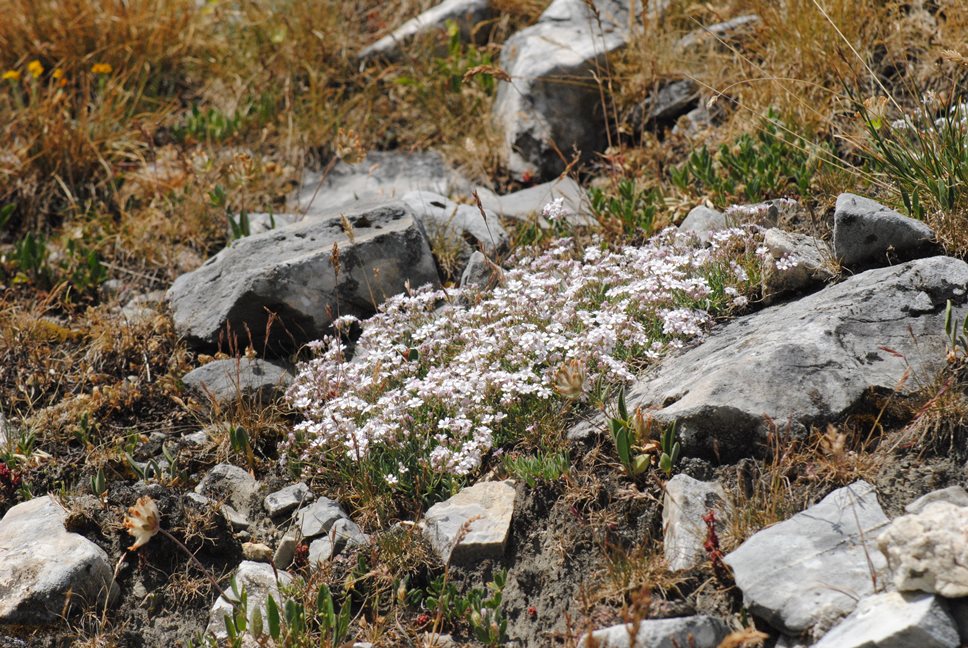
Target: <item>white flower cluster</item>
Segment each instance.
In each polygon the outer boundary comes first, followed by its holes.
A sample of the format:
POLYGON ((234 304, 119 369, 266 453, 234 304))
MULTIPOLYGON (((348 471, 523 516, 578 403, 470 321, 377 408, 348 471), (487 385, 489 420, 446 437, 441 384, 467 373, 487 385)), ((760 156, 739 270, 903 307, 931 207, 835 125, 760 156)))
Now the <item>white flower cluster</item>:
MULTIPOLYGON (((404 471, 416 469, 431 475, 465 475, 477 469, 492 447, 524 435, 529 409, 540 403, 550 405, 582 394, 562 394, 563 367, 578 377, 567 380, 570 389, 628 381, 644 359, 655 359, 669 346, 700 336, 711 320, 709 309, 743 303, 752 283, 735 257, 757 264, 751 232, 737 229, 717 233, 709 247, 698 247, 693 239, 677 236, 672 229, 659 234, 643 247, 606 248, 591 246, 577 259, 573 243, 565 238, 540 255, 518 257, 504 276, 504 283, 490 292, 423 287, 387 300, 373 317, 365 321, 350 361, 343 341, 334 337, 316 343, 317 357, 302 364, 287 397, 304 418, 291 437, 290 452, 300 452, 309 466, 325 452, 342 446, 349 461, 373 461, 387 484, 398 484, 404 471)), ((356 320, 343 317, 336 323, 341 330, 356 320)))

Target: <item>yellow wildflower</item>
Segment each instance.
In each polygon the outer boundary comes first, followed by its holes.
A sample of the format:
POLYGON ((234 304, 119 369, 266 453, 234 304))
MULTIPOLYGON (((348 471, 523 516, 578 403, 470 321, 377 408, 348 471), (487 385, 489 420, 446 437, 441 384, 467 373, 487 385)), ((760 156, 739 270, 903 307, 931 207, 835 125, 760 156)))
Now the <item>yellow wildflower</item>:
POLYGON ((2 80, 6 80, 15 81, 19 80, 21 76, 20 72, 16 70, 6 70, 2 75, 2 80))
POLYGON ((62 69, 60 68, 55 68, 52 72, 52 78, 56 80, 60 80, 64 77, 64 73, 62 69))
POLYGON ((109 74, 113 71, 113 67, 108 63, 97 63, 92 66, 91 71, 92 73, 100 75, 105 75, 109 74))
POLYGON ((40 61, 35 59, 29 62, 27 66, 27 70, 35 79, 40 77, 44 73, 44 68, 40 61))

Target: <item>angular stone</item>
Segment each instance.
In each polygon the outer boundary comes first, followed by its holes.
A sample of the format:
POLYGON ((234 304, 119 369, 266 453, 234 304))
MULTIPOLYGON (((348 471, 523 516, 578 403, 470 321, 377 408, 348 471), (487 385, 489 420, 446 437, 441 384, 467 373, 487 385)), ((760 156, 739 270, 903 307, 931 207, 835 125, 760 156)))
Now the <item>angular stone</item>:
POLYGON ((477 34, 475 28, 479 23, 492 17, 494 13, 490 0, 446 0, 402 24, 390 34, 378 40, 362 50, 358 56, 362 59, 381 57, 392 59, 400 54, 402 45, 415 37, 443 30, 449 21, 455 23, 459 30, 463 41, 479 40, 483 34, 477 34))
POLYGON ((800 291, 813 285, 832 279, 835 275, 832 269, 832 252, 825 242, 807 235, 787 232, 774 227, 764 232, 764 245, 775 261, 775 265, 767 264, 762 277, 762 283, 764 298, 769 303, 779 296, 800 291))
POLYGON ((391 201, 410 191, 428 191, 447 196, 459 193, 470 193, 470 183, 451 168, 439 153, 432 151, 406 153, 372 151, 360 163, 350 164, 340 161, 325 176, 320 173, 306 173, 294 199, 296 210, 307 217, 326 217, 371 204, 375 201, 391 201))
POLYGON ((308 557, 309 564, 315 566, 323 562, 330 560, 337 552, 337 548, 332 538, 328 534, 312 541, 309 546, 308 557))
POLYGON ((248 530, 252 523, 247 516, 243 514, 228 504, 222 504, 220 507, 225 520, 227 521, 234 531, 243 531, 248 530))
POLYGON ((874 579, 883 584, 888 573, 886 561, 874 548, 873 539, 889 522, 878 502, 873 486, 861 480, 851 485, 834 491, 817 504, 785 521, 758 532, 725 558, 726 564, 732 568, 736 584, 743 593, 744 603, 754 613, 782 632, 789 634, 799 634, 816 626, 827 627, 854 609, 858 599, 874 593, 874 579))
POLYGON ((727 21, 697 29, 685 35, 674 44, 674 50, 678 53, 685 53, 707 44, 714 44, 718 45, 736 40, 752 31, 761 23, 761 19, 755 14, 741 16, 727 21))
POLYGON ((923 511, 927 505, 936 502, 948 502, 957 506, 964 507, 968 507, 968 492, 961 485, 955 485, 947 488, 930 492, 912 502, 905 506, 905 512, 912 514, 917 514, 923 511))
POLYGON ((483 253, 476 251, 471 255, 461 276, 460 283, 460 288, 471 287, 485 288, 490 284, 495 273, 495 269, 483 253))
POLYGON ((229 464, 219 464, 212 468, 195 488, 195 492, 210 499, 228 504, 242 514, 247 516, 251 511, 253 499, 256 495, 260 486, 258 481, 242 468, 229 464))
POLYGON ((729 632, 728 626, 719 618, 701 615, 697 616, 663 619, 647 619, 639 622, 637 632, 633 624, 613 626, 592 632, 590 641, 588 635, 584 635, 578 643, 579 648, 659 648, 681 648, 687 646, 691 648, 717 648, 729 632))
POLYGON ((268 563, 272 561, 273 557, 272 549, 263 543, 243 542, 242 547, 243 557, 247 560, 257 562, 263 562, 268 563))
POLYGON ((368 545, 369 539, 354 522, 347 518, 338 518, 324 536, 318 538, 309 545, 309 564, 316 564, 328 560, 345 549, 350 549, 356 547, 368 545))
POLYGON ((112 566, 105 551, 81 535, 65 530, 66 510, 49 496, 44 496, 13 506, 0 521, 0 624, 42 624, 60 621, 69 595, 71 612, 90 606, 102 605, 107 594, 117 594, 117 586, 112 587, 112 566))
POLYGON ((287 514, 301 506, 309 502, 314 498, 309 486, 301 482, 286 487, 280 490, 274 492, 266 496, 263 503, 264 507, 270 518, 275 518, 287 514))
POLYGON ((480 209, 475 205, 459 205, 441 195, 424 191, 408 192, 400 200, 410 207, 423 224, 433 251, 438 254, 438 264, 445 265, 440 257, 441 253, 455 259, 456 270, 464 268, 474 251, 481 250, 490 255, 507 247, 509 240, 509 236, 493 213, 488 214, 485 209, 486 218, 482 215, 480 209))
POLYGON ((515 491, 513 480, 496 482, 481 482, 463 489, 446 501, 438 503, 429 508, 425 517, 425 535, 444 563, 468 563, 490 558, 497 558, 503 555, 514 510, 515 491))
POLYGON ((501 81, 493 107, 494 118, 505 135, 505 151, 510 171, 518 178, 550 178, 560 174, 566 166, 555 149, 567 158, 571 157, 573 148, 577 148, 587 160, 607 144, 605 118, 601 110, 601 96, 593 75, 604 63, 605 55, 626 46, 629 36, 628 3, 617 0, 594 0, 601 20, 597 20, 583 0, 554 0, 535 24, 516 33, 504 43, 499 64, 512 78, 511 82, 501 81))
POLYGON ((845 619, 826 634, 813 648, 950 648, 961 645, 954 620, 937 597, 925 594, 904 594, 896 592, 888 592, 871 596, 860 601, 854 611, 845 619))
POLYGON ((285 534, 279 542, 277 547, 273 556, 273 563, 277 568, 282 569, 289 567, 293 561, 298 543, 295 533, 290 532, 285 534))
POLYGON ((678 227, 680 232, 685 233, 693 233, 697 235, 701 241, 708 241, 712 233, 719 230, 726 229, 727 225, 725 215, 717 210, 702 205, 693 208, 678 227))
POLYGON ((641 123, 646 126, 663 125, 669 124, 696 107, 700 97, 698 84, 690 79, 676 79, 663 82, 649 95, 644 103, 638 108, 637 113, 633 118, 636 123, 641 123))
POLYGON ((167 294, 177 332, 195 347, 214 347, 227 328, 244 340, 250 333, 255 349, 263 349, 269 313, 277 315, 270 342, 285 349, 322 337, 336 315, 369 316, 385 298, 403 291, 408 282, 415 287, 428 283, 440 284, 425 232, 409 208, 398 202, 377 207, 361 208, 341 216, 309 219, 291 226, 237 240, 198 269, 179 277, 167 294), (332 264, 334 250, 338 253, 339 273, 332 264), (344 222, 349 222, 353 232, 344 232, 344 222))
POLYGON ((812 425, 822 426, 865 404, 873 391, 909 393, 919 388, 916 379, 898 385, 909 366, 916 376, 934 376, 945 363, 943 324, 946 300, 963 303, 968 282, 968 263, 949 257, 935 257, 869 271, 790 303, 774 306, 735 320, 712 332, 701 345, 667 359, 633 385, 626 396, 630 406, 655 407, 654 418, 663 425, 675 422, 684 455, 703 456, 723 461, 747 455, 769 434, 768 420, 799 435, 812 425))
POLYGON ((186 386, 219 404, 227 404, 244 397, 252 397, 262 402, 266 402, 281 397, 293 377, 289 370, 279 365, 264 360, 242 357, 233 359, 215 360, 199 367, 182 377, 182 381, 186 386))
POLYGON ((333 500, 325 497, 321 497, 308 506, 298 511, 296 518, 297 524, 303 537, 308 539, 327 534, 337 520, 348 517, 339 504, 333 500))
POLYGON ((934 232, 927 224, 907 217, 872 200, 845 192, 839 196, 836 203, 833 239, 834 251, 838 259, 847 267, 852 267, 871 264, 886 265, 896 259, 908 259, 930 253, 936 249, 934 232))
POLYGON ((958 598, 968 596, 968 508, 944 501, 937 501, 927 504, 917 513, 897 517, 877 540, 878 546, 893 570, 895 588, 901 591, 920 591, 939 594, 949 598, 958 598))
POLYGON ((586 227, 596 224, 590 209, 590 203, 584 191, 576 181, 566 176, 545 183, 500 196, 485 188, 477 187, 477 193, 485 210, 492 212, 503 218, 521 221, 536 222, 543 228, 548 229, 551 224, 541 215, 544 207, 555 199, 562 198, 566 221, 569 225, 586 227))
MULTIPOLYGON (((243 561, 236 570, 233 577, 239 593, 244 589, 247 594, 247 604, 248 620, 250 624, 257 609, 265 622, 266 616, 266 604, 270 594, 281 610, 285 606, 279 590, 279 585, 289 585, 292 581, 291 575, 284 571, 277 571, 269 564, 259 562, 243 561)), ((233 613, 233 604, 219 596, 210 610, 207 632, 214 634, 217 639, 222 640, 227 638, 224 617, 233 613)), ((227 594, 232 595, 232 591, 226 587, 227 594)))
POLYGON ((706 557, 703 545, 707 534, 707 528, 702 518, 711 510, 715 510, 717 533, 722 533, 727 526, 730 513, 725 492, 719 482, 704 482, 696 480, 684 474, 678 474, 666 483, 663 501, 662 520, 664 539, 664 553, 668 568, 672 571, 690 569, 702 563, 706 557))

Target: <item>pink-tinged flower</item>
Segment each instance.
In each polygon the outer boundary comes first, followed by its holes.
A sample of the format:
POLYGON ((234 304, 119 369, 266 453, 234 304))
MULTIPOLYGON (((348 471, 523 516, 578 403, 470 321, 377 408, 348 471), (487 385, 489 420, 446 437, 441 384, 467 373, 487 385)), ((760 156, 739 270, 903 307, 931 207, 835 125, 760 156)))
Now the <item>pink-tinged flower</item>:
POLYGON ((133 551, 146 544, 160 529, 160 515, 156 503, 149 497, 145 496, 138 499, 135 505, 128 509, 128 514, 124 520, 124 526, 135 539, 134 544, 127 549, 133 551))
POLYGON ((584 394, 587 376, 587 370, 584 363, 580 359, 574 358, 561 365, 556 373, 555 378, 555 386, 559 394, 571 400, 577 400, 584 394))

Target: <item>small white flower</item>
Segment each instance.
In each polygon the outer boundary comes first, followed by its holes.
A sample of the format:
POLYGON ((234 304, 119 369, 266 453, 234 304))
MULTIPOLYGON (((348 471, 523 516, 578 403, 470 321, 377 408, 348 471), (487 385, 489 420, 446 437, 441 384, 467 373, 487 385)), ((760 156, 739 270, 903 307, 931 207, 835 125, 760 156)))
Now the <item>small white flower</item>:
POLYGON ((127 548, 132 552, 147 543, 160 529, 160 514, 156 504, 149 496, 143 496, 138 499, 135 505, 128 509, 128 514, 124 520, 124 526, 135 539, 135 543, 127 548))

